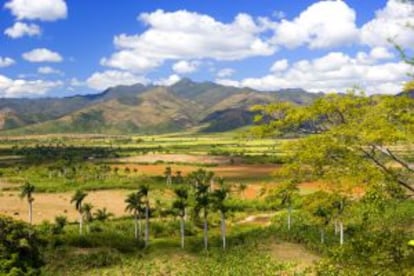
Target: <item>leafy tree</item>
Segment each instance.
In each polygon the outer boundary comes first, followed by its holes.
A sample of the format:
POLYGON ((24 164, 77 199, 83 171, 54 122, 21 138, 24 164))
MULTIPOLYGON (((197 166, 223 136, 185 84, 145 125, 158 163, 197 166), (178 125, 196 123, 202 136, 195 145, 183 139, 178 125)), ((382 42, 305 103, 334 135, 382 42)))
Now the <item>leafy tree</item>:
POLYGON ((176 210, 180 219, 180 228, 181 244, 181 248, 184 248, 185 242, 185 223, 186 209, 188 205, 188 202, 189 198, 187 189, 183 187, 175 188, 174 192, 177 198, 173 203, 172 206, 173 210, 176 210))
POLYGON ((321 239, 321 243, 325 243, 325 233, 326 229, 330 222, 334 214, 335 206, 335 199, 333 195, 324 191, 318 191, 311 194, 305 198, 303 205, 307 211, 311 214, 314 219, 314 221, 320 228, 321 239))
POLYGON ((262 135, 282 136, 290 133, 305 134, 305 137, 287 145, 292 154, 287 164, 281 172, 286 177, 300 181, 321 180, 334 186, 354 185, 367 186, 377 183, 392 186, 396 183, 402 189, 409 193, 413 193, 414 169, 407 159, 399 150, 414 142, 414 102, 410 97, 381 96, 369 97, 351 92, 344 95, 330 94, 318 99, 308 106, 299 106, 282 102, 254 108, 262 114, 256 118, 264 124, 255 128, 256 133, 262 135))
POLYGON ((33 194, 35 191, 35 186, 28 182, 27 182, 21 187, 20 191, 21 189, 20 197, 22 198, 26 198, 28 203, 29 208, 28 209, 29 219, 29 223, 32 224, 33 215, 33 211, 32 206, 34 200, 33 195, 33 194))
POLYGON ((279 185, 273 192, 272 194, 267 197, 268 202, 269 201, 276 201, 277 204, 282 207, 287 209, 288 213, 287 220, 287 225, 289 231, 291 228, 292 220, 291 216, 292 212, 292 209, 295 197, 298 195, 298 189, 295 182, 291 181, 289 181, 279 185))
POLYGON ((53 232, 55 234, 59 234, 63 233, 64 229, 64 228, 67 224, 67 217, 65 216, 56 216, 55 219, 54 227, 53 232))
POLYGON ((78 211, 79 215, 79 232, 81 236, 83 232, 83 211, 82 205, 83 201, 87 195, 87 193, 86 193, 81 190, 77 190, 73 196, 72 195, 71 204, 72 202, 75 206, 75 209, 78 211))
POLYGON ((149 213, 150 209, 149 198, 149 186, 147 185, 141 185, 138 191, 139 196, 142 198, 142 201, 145 207, 145 246, 146 248, 149 244, 149 213))
POLYGON ((126 206, 125 211, 130 212, 132 212, 134 217, 134 229, 135 239, 139 239, 140 236, 141 238, 142 233, 141 220, 142 206, 141 195, 137 192, 129 194, 125 200, 126 206))
POLYGON ((229 193, 229 189, 224 184, 224 180, 221 178, 219 178, 219 185, 220 185, 219 189, 214 190, 212 194, 212 200, 213 208, 218 211, 219 211, 220 215, 221 232, 222 240, 222 246, 225 251, 226 247, 226 213, 227 213, 229 209, 225 202, 227 198, 229 193))
POLYGON ((16 221, 11 218, 0 215, 0 275, 40 275, 40 267, 44 264, 40 249, 43 244, 43 241, 39 239, 28 224, 22 222, 16 221))

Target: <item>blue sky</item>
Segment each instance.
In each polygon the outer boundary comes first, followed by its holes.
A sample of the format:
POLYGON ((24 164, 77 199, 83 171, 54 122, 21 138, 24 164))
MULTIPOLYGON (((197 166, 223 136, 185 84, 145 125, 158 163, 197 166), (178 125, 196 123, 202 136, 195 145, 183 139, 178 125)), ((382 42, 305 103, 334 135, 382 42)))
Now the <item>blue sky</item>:
POLYGON ((407 22, 414 25, 414 5, 395 0, 361 1, 271 1, 267 0, 209 1, 91 0, 8 0, 0 2, 0 97, 28 97, 61 96, 99 92, 110 86, 121 84, 150 83, 169 85, 184 77, 188 77, 198 81, 210 81, 240 87, 248 86, 260 90, 273 90, 292 87, 301 87, 310 91, 342 91, 357 85, 370 93, 397 93, 405 81, 411 68, 402 62, 387 39, 392 38, 409 50, 414 44, 414 31, 406 27, 407 22))

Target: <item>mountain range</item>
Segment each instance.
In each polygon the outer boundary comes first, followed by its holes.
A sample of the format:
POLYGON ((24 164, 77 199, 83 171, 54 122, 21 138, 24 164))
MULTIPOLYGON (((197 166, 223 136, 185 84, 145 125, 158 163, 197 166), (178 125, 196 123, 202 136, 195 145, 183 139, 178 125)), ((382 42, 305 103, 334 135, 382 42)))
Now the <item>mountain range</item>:
POLYGON ((257 104, 266 104, 278 100, 289 101, 299 104, 307 104, 320 97, 323 93, 309 93, 302 89, 285 89, 277 91, 267 92, 258 91, 248 88, 239 88, 221 85, 211 82, 195 82, 189 79, 183 79, 171 86, 141 85, 122 86, 111 87, 98 94, 80 95, 62 98, 38 98, 34 99, 20 98, 8 98, 0 99, 0 134, 35 134, 58 133, 106 133, 111 134, 134 133, 151 134, 193 129, 205 132, 215 132, 231 130, 251 124, 255 113, 250 111, 250 107, 257 104))

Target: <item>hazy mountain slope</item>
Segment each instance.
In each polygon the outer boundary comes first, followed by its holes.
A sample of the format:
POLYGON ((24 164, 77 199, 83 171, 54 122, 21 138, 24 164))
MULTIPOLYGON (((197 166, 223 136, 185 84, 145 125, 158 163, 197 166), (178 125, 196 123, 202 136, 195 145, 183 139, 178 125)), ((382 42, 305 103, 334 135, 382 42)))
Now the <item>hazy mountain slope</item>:
POLYGON ((313 94, 300 89, 290 89, 273 92, 261 92, 246 88, 229 87, 209 82, 196 83, 188 79, 184 79, 169 87, 159 86, 146 86, 139 84, 128 86, 116 86, 98 94, 78 96, 56 99, 52 98, 38 99, 0 99, 0 129, 11 129, 3 133, 10 134, 75 132, 88 133, 155 133, 181 130, 202 125, 204 131, 222 131, 236 128, 251 124, 254 114, 249 111, 252 106, 258 104, 265 104, 278 100, 290 101, 300 104, 307 104, 321 95, 313 94))

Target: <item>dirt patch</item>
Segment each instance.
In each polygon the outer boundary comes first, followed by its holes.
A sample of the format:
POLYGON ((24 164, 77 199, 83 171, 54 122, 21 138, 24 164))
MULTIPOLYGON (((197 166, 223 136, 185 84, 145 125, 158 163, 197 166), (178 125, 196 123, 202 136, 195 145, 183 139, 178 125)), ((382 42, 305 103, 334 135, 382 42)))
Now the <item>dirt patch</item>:
MULTIPOLYGON (((204 169, 215 172, 216 176, 231 178, 256 178, 270 177, 272 173, 280 167, 279 165, 218 165, 220 166, 209 167, 205 167, 204 169)), ((147 165, 137 164, 129 163, 131 164, 124 164, 114 165, 111 167, 118 167, 121 171, 128 167, 131 171, 132 170, 136 169, 137 171, 146 175, 152 176, 163 175, 165 170, 168 166, 172 168, 173 173, 180 171, 182 174, 184 176, 193 171, 200 169, 201 167, 197 166, 187 165, 178 165, 156 164, 147 165)))
MULTIPOLYGON (((69 221, 73 221, 78 218, 78 214, 73 206, 70 202, 73 193, 57 193, 53 194, 39 193, 34 195, 35 200, 33 203, 33 221, 37 224, 45 220, 52 221, 57 215, 64 215, 68 217, 69 221)), ((113 213, 117 216, 123 216, 128 214, 124 212, 125 206, 124 202, 126 195, 131 191, 123 190, 110 190, 104 191, 89 192, 84 202, 91 202, 94 206, 94 210, 101 208, 106 207, 108 211, 113 213)), ((18 192, 9 192, 5 191, 0 194, 0 214, 4 214, 18 219, 27 220, 28 218, 28 206, 26 201, 20 198, 18 192)))
POLYGON ((141 155, 129 157, 121 158, 112 161, 115 161, 125 163, 154 163, 162 161, 163 162, 175 162, 188 163, 211 164, 221 164, 240 163, 241 159, 236 157, 220 156, 191 155, 189 154, 147 154, 145 155, 141 155))
POLYGON ((305 267, 313 265, 313 263, 320 260, 320 257, 305 249, 302 245, 293 243, 283 242, 273 242, 270 247, 271 256, 276 259, 283 262, 292 262, 298 264, 299 267, 305 267))
POLYGON ((255 224, 263 226, 267 226, 270 225, 271 221, 271 219, 274 215, 274 213, 270 213, 268 214, 264 214, 252 215, 247 217, 241 221, 236 224, 255 224))

